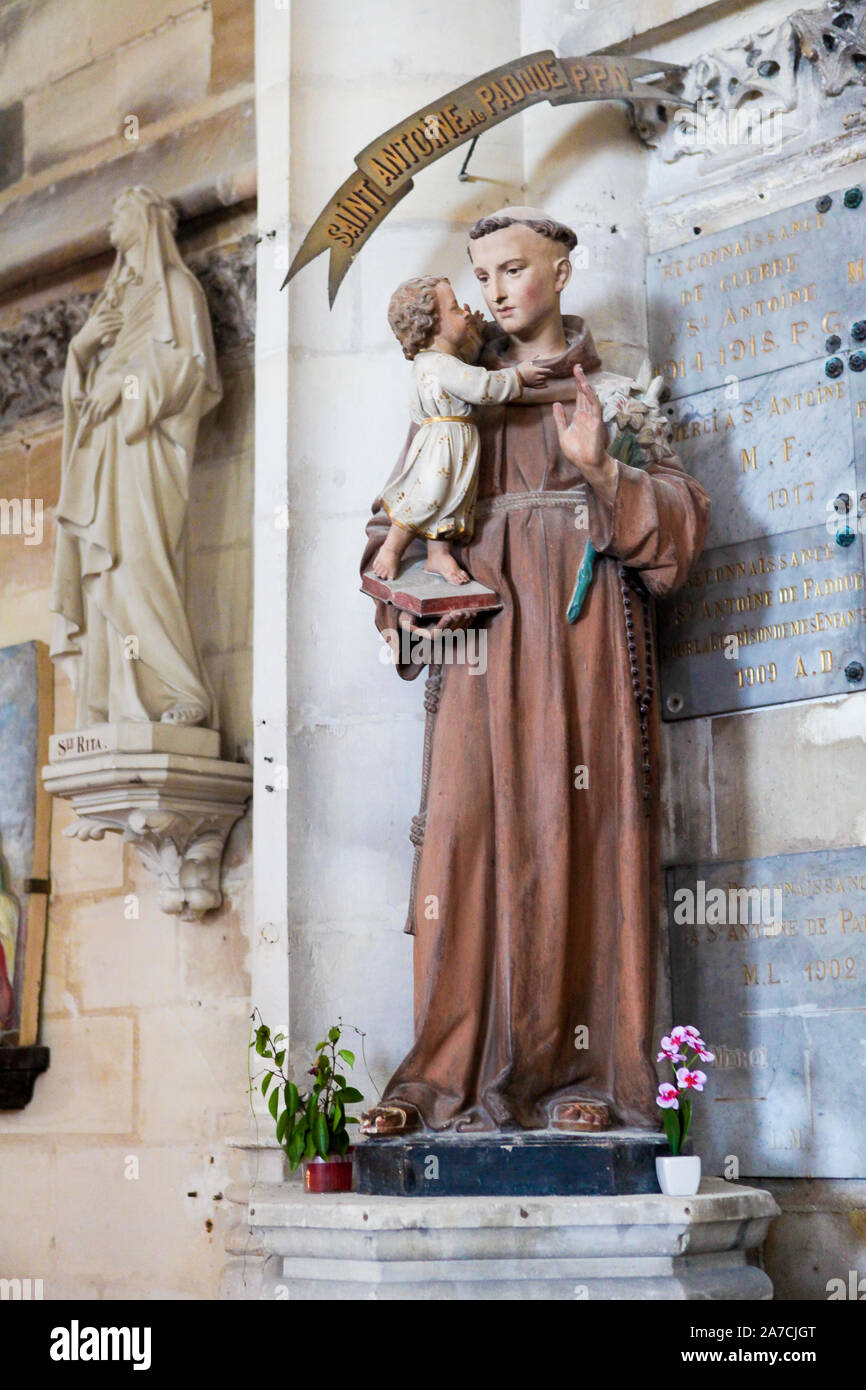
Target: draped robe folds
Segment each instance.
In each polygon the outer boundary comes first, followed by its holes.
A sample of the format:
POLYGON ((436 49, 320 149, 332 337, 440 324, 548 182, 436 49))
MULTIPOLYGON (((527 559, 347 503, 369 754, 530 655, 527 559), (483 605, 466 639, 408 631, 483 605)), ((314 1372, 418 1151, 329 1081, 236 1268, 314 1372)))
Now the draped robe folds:
POLYGON ((197 280, 180 266, 167 265, 161 275, 142 285, 118 282, 123 325, 114 343, 83 367, 72 344, 68 354, 63 386, 64 436, 62 487, 57 511, 58 533, 51 607, 55 615, 50 655, 68 672, 76 692, 78 727, 114 720, 156 721, 175 704, 192 704, 205 709, 204 724, 216 728, 216 708, 191 631, 184 604, 184 543, 191 468, 200 416, 219 402, 220 390, 207 305, 197 280), (92 389, 111 372, 132 384, 104 420, 88 430, 81 420, 92 389))
MULTIPOLYGON (((672 452, 643 469, 620 464, 613 503, 599 499, 560 451, 550 405, 504 404, 478 410, 481 449, 476 527, 471 543, 453 547, 474 578, 498 592, 503 609, 486 620, 486 673, 446 662, 433 739, 426 824, 414 899, 416 1042, 385 1089, 384 1102, 410 1102, 431 1129, 547 1128, 556 1103, 585 1097, 606 1101, 617 1124, 658 1128, 652 1041, 659 902, 658 704, 655 696, 649 716, 651 799, 644 801, 640 721, 632 683, 619 566, 627 565, 654 598, 679 588, 701 550, 708 520, 708 498, 672 452), (580 618, 573 626, 565 618, 588 533, 600 554, 580 618)), ((600 364, 581 320, 565 320, 570 349, 556 366, 561 376, 578 360, 589 373, 600 364)), ((376 502, 362 568, 386 535, 388 519, 376 502)), ((646 683, 642 602, 632 601, 640 685, 646 683)), ((379 630, 397 627, 394 608, 377 602, 379 630)), ((401 677, 418 676, 419 665, 398 665, 401 677)), ((502 365, 488 350, 485 366, 502 365)), ((601 393, 602 374, 589 378, 601 393)))

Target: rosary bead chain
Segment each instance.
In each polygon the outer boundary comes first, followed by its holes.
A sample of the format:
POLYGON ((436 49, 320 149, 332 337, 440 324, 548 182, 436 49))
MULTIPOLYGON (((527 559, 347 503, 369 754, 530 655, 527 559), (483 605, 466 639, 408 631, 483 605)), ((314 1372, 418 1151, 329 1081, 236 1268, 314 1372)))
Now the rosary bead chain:
POLYGON ((619 577, 626 627, 628 653, 633 694, 638 708, 642 759, 643 793, 645 808, 648 814, 651 794, 651 771, 648 717, 654 691, 652 630, 649 597, 643 587, 637 588, 630 579, 624 566, 619 566, 619 577), (632 592, 637 592, 643 609, 643 625, 645 668, 645 687, 641 687, 640 676, 636 657, 637 645, 634 636, 634 620, 632 606, 632 592))

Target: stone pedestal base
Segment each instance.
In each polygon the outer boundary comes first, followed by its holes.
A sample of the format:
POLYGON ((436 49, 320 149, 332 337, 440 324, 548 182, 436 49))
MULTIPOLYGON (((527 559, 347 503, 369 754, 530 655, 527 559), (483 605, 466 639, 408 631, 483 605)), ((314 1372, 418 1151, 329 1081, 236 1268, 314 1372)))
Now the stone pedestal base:
POLYGON ((747 1253, 760 1248, 778 1207, 768 1192, 707 1178, 695 1197, 675 1198, 655 1194, 605 1197, 439 1197, 310 1196, 287 1184, 258 1184, 250 1195, 250 1223, 261 1232, 264 1251, 282 1258, 282 1284, 291 1300, 581 1300, 766 1300, 772 1298, 772 1283, 761 1269, 747 1262, 747 1253))

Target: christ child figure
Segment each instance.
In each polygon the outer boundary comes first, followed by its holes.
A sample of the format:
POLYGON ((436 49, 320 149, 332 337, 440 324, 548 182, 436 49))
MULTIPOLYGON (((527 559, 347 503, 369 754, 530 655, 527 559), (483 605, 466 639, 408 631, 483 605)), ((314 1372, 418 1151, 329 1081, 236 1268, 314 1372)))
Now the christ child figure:
POLYGON ((460 307, 448 278, 428 275, 401 283, 389 302, 388 321, 413 367, 409 394, 410 416, 418 427, 398 476, 385 487, 381 501, 391 523, 386 539, 372 561, 372 570, 385 581, 397 577, 401 556, 415 535, 427 539, 426 571, 436 572, 452 584, 464 584, 470 578, 450 553, 451 540, 472 538, 479 455, 479 432, 471 416, 473 406, 510 401, 521 397, 525 386, 538 387, 545 383, 550 373, 535 361, 524 361, 513 367, 490 371, 473 364, 480 353, 482 338, 477 318, 467 306, 460 307))

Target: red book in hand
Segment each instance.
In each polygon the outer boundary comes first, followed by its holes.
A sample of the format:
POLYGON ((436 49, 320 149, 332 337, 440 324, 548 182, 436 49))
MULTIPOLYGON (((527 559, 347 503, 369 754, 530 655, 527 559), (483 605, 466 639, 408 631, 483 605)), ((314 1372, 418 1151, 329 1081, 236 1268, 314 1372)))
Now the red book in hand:
POLYGON ((425 572, 423 559, 402 564, 398 577, 390 581, 381 579, 369 570, 362 575, 362 591, 377 599, 388 601, 417 617, 436 617, 452 613, 470 613, 498 610, 502 605, 497 593, 474 580, 462 585, 450 584, 440 574, 425 572))

